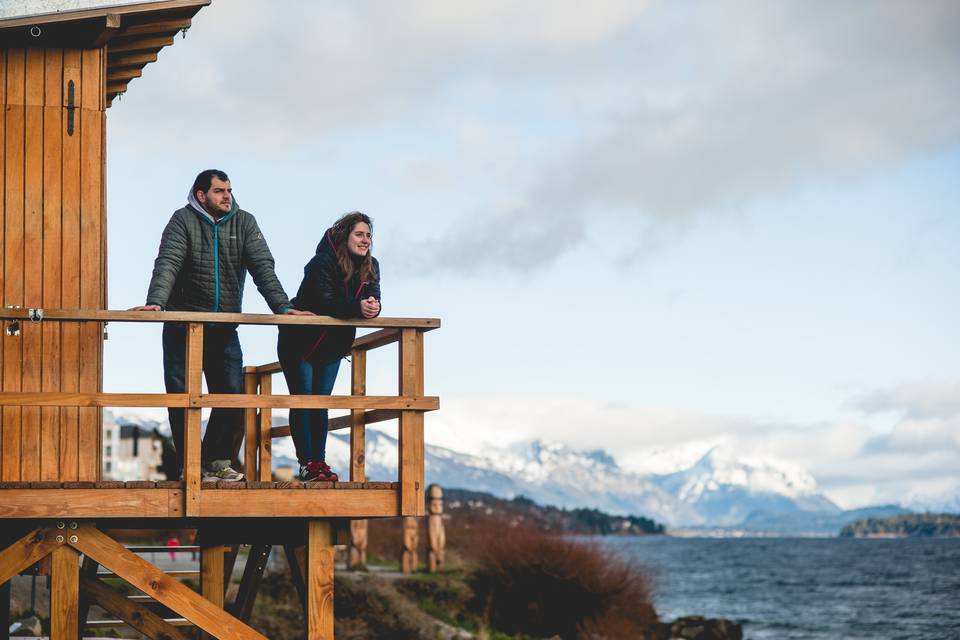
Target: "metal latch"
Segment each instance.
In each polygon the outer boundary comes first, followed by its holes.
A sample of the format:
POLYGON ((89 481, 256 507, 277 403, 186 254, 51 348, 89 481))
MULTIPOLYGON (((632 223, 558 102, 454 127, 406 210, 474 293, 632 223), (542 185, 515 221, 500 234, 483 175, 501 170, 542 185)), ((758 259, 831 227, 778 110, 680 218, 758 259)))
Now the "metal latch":
POLYGON ((74 132, 74 118, 75 120, 74 112, 76 108, 75 101, 75 84, 73 80, 68 80, 68 90, 66 112, 67 110, 67 132, 69 136, 72 136, 74 132))
MULTIPOLYGON (((13 337, 20 335, 20 325, 19 320, 15 319, 9 322, 6 328, 6 335, 13 337)), ((6 309, 19 309, 21 305, 6 305, 6 309)))
POLYGON ((41 308, 28 308, 28 316, 31 322, 41 322, 43 318, 44 310, 41 308))

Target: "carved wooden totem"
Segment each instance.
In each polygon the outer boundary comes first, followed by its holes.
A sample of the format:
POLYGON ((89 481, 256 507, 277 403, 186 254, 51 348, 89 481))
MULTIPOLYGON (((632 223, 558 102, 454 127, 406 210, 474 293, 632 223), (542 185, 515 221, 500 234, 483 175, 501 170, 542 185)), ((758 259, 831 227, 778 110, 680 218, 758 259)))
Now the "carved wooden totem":
POLYGON ((418 556, 417 552, 418 542, 418 518, 411 516, 403 517, 403 549, 401 562, 403 574, 408 574, 412 573, 416 570, 418 563, 418 556))
POLYGON ((366 555, 368 540, 368 520, 351 520, 350 527, 350 546, 347 561, 349 570, 366 568, 367 562, 366 555))
POLYGON ((443 567, 445 554, 445 532, 443 520, 443 494, 442 489, 439 485, 433 484, 428 487, 428 496, 429 502, 428 515, 428 571, 432 573, 436 572, 443 567))

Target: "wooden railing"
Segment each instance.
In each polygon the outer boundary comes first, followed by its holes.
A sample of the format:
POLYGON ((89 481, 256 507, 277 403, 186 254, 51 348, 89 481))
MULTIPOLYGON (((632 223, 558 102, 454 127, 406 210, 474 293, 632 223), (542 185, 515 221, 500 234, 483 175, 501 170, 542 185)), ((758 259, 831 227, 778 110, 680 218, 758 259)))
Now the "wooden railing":
MULTIPOLYGON (((201 415, 202 408, 244 408, 245 451, 244 459, 248 476, 267 482, 271 477, 271 438, 289 434, 289 427, 272 428, 272 408, 310 408, 349 409, 351 415, 332 419, 330 429, 350 428, 350 481, 365 482, 365 424, 392 419, 399 419, 398 477, 401 515, 424 515, 425 504, 423 472, 424 459, 423 412, 439 409, 439 398, 424 395, 423 333, 441 326, 438 319, 380 318, 369 320, 341 320, 330 317, 223 313, 2 309, 0 318, 4 323, 57 322, 103 323, 108 322, 182 322, 187 325, 185 392, 177 394, 156 393, 0 392, 0 406, 41 407, 160 407, 185 409, 184 450, 184 516, 200 515, 201 469, 200 457, 201 415), (351 396, 273 395, 271 379, 281 368, 276 364, 245 368, 245 394, 206 394, 202 392, 202 361, 204 324, 353 326, 378 330, 358 338, 352 348, 351 396), (399 346, 399 387, 397 396, 366 396, 366 355, 369 350, 396 342, 399 346)), ((24 362, 42 355, 23 353, 24 362)))

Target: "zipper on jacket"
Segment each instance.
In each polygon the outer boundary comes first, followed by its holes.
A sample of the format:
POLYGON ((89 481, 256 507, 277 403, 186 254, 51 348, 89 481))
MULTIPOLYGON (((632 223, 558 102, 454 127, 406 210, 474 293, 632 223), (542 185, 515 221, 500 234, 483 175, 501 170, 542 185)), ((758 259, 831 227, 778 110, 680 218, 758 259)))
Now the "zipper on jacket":
POLYGON ((214 235, 213 233, 214 249, 214 264, 215 286, 214 312, 219 311, 219 242, 218 238, 219 220, 213 224, 214 235))

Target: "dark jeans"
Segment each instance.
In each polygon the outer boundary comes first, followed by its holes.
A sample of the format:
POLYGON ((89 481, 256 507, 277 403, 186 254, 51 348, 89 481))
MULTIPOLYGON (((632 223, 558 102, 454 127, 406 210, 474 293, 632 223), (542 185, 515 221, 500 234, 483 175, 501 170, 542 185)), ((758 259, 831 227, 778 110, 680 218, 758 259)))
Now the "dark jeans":
MULTIPOLYGON (((236 328, 230 325, 204 325, 203 368, 209 393, 243 393, 242 352, 236 328)), ((233 459, 243 437, 243 409, 212 409, 203 439, 201 458, 205 464, 213 460, 233 459)), ((167 322, 163 328, 163 352, 164 380, 167 393, 183 393, 185 389, 185 360, 186 324, 167 322)), ((172 408, 167 411, 178 456, 178 467, 183 468, 184 409, 172 408)))
MULTIPOLYGON (((291 395, 329 395, 333 389, 340 363, 340 358, 325 363, 313 364, 300 358, 299 354, 290 352, 278 345, 278 356, 291 395)), ((328 409, 290 409, 289 416, 291 433, 299 462, 303 465, 312 461, 325 461, 325 450, 328 428, 328 409)))

